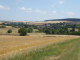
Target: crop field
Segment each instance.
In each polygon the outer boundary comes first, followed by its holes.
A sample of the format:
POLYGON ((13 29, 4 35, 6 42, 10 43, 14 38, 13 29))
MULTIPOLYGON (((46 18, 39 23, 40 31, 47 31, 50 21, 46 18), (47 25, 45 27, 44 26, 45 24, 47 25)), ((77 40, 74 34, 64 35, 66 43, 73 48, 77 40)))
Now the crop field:
POLYGON ((41 47, 46 45, 49 44, 58 42, 72 40, 70 39, 80 38, 78 37, 71 36, 70 38, 70 36, 66 37, 53 37, 55 36, 51 37, 48 37, 44 36, 46 37, 34 36, 0 36, 0 58, 3 57, 7 56, 15 52, 22 52, 24 50, 28 50, 29 49, 41 47))

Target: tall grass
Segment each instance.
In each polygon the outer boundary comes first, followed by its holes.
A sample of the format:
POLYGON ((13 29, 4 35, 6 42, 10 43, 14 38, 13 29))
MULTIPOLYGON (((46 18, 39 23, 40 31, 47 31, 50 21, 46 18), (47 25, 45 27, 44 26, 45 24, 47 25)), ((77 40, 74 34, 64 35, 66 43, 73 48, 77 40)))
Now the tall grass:
MULTIPOLYGON (((60 55, 67 51, 74 45, 76 41, 80 40, 79 39, 75 39, 73 40, 67 41, 55 43, 54 44, 50 44, 42 48, 36 49, 30 51, 26 51, 22 53, 19 53, 14 56, 2 59, 5 60, 38 60, 42 59, 43 60, 48 58, 52 56, 55 57, 60 55)), ((50 59, 49 58, 49 60, 50 60, 50 59)))

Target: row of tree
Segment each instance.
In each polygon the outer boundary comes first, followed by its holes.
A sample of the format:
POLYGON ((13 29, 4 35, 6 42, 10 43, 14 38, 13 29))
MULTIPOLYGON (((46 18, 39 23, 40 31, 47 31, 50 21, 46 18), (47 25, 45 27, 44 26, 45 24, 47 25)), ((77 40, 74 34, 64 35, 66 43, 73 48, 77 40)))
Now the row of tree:
POLYGON ((72 30, 68 30, 68 27, 65 27, 61 29, 56 29, 45 27, 43 28, 39 28, 39 30, 38 28, 39 32, 43 32, 47 34, 54 34, 58 35, 56 34, 61 35, 80 35, 80 31, 75 31, 75 28, 72 28, 72 30))

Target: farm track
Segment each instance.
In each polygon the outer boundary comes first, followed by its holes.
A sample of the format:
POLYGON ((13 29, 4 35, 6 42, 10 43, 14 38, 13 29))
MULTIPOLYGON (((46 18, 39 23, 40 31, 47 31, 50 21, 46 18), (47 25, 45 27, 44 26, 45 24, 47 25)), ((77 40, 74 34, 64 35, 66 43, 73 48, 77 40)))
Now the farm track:
POLYGON ((36 47, 40 47, 50 43, 61 42, 59 41, 64 41, 77 38, 79 37, 70 36, 72 37, 66 36, 68 37, 53 37, 55 36, 51 37, 46 37, 32 36, 0 36, 0 57, 4 57, 10 54, 18 51, 18 52, 21 51, 29 49, 36 47))

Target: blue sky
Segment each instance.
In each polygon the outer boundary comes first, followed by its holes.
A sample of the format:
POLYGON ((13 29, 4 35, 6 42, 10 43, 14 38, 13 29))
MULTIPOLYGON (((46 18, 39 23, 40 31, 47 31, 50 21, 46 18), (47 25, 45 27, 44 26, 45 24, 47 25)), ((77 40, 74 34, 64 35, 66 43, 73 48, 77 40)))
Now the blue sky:
POLYGON ((0 0, 0 20, 9 20, 22 21, 26 20, 29 21, 42 21, 50 19, 55 19, 70 18, 80 18, 80 0, 0 0))

